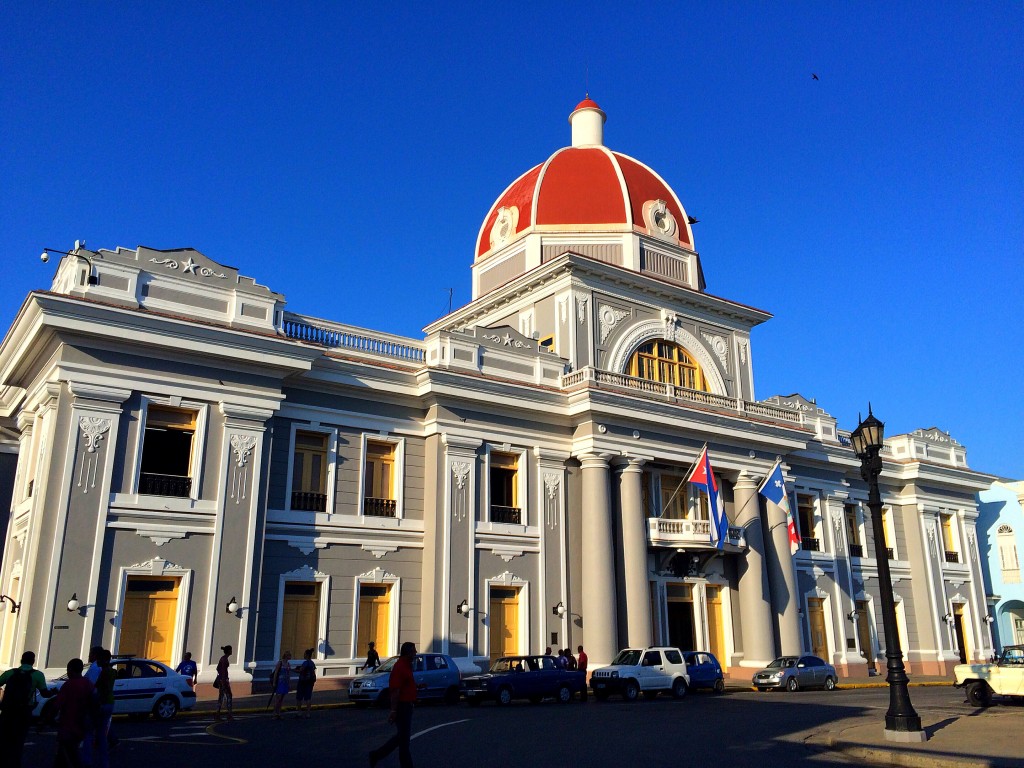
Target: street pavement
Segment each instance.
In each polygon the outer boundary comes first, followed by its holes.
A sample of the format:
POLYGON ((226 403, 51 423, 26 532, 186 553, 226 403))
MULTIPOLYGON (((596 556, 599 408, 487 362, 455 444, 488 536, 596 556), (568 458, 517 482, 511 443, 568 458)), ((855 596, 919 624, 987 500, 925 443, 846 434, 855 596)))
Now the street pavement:
MULTIPOLYGON (((873 764, 960 768, 1024 766, 1024 744, 1018 735, 1024 722, 1024 707, 1004 704, 981 710, 970 707, 947 680, 936 686, 912 686, 910 695, 931 740, 920 745, 885 742, 883 731, 889 691, 883 686, 840 689, 834 692, 760 693, 736 687, 721 695, 693 693, 680 702, 666 699, 628 703, 613 698, 610 702, 517 704, 504 708, 488 703, 479 707, 431 705, 416 708, 413 750, 416 766, 596 766, 642 765, 646 768, 680 768, 714 765, 767 768, 797 763, 830 765, 873 764)), ((216 702, 200 701, 196 710, 167 722, 114 720, 121 743, 111 756, 112 768, 135 766, 178 768, 215 763, 221 768, 239 768, 298 761, 314 765, 367 764, 366 753, 393 733, 382 710, 356 708, 346 702, 344 691, 315 692, 316 710, 308 721, 288 711, 284 721, 275 721, 264 711, 268 696, 236 697, 236 720, 215 723, 210 710, 216 702)), ((55 749, 52 733, 32 734, 24 765, 49 766, 55 749)), ((381 768, 398 764, 396 755, 381 764, 381 768)))

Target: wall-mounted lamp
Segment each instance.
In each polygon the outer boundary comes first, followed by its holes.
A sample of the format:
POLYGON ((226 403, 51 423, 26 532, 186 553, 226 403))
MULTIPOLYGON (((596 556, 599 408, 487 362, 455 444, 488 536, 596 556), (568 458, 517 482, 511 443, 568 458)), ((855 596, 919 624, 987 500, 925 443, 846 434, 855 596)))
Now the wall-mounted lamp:
POLYGON ((77 597, 76 591, 68 601, 66 606, 68 612, 77 612, 80 606, 80 603, 77 597))
POLYGON ((942 616, 942 620, 949 625, 952 625, 954 622, 954 617, 952 613, 948 613, 942 616))
POLYGON ((552 607, 552 613, 560 618, 564 617, 567 611, 566 607, 561 600, 558 604, 552 607))
POLYGON ((994 615, 993 617, 990 613, 984 617, 984 619, 985 623, 990 624, 992 624, 995 620, 994 615))
POLYGON ((13 598, 7 595, 0 594, 0 604, 5 600, 9 601, 11 605, 10 613, 18 613, 20 609, 20 603, 15 602, 13 598))
POLYGON ((237 602, 235 597, 233 596, 226 605, 226 612, 230 614, 234 614, 239 610, 239 606, 237 602))
POLYGON ((857 611, 855 610, 851 610, 847 615, 847 619, 852 622, 855 622, 857 617, 857 611))
POLYGON ((462 616, 469 617, 471 609, 466 598, 457 606, 457 610, 462 616))
POLYGON ((93 273, 93 265, 91 260, 83 254, 79 253, 80 248, 84 247, 84 241, 76 241, 73 251, 64 251, 59 249, 49 248, 44 248, 39 258, 44 264, 48 262, 51 253, 67 256, 71 256, 85 260, 89 266, 89 273, 87 277, 87 281, 89 285, 95 285, 99 282, 97 278, 93 273))

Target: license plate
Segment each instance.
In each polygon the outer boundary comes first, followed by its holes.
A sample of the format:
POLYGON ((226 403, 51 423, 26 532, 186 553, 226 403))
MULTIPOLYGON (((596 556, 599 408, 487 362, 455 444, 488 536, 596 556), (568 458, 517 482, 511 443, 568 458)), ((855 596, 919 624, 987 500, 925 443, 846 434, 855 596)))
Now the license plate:
POLYGON ((604 683, 596 683, 595 687, 598 688, 604 688, 606 684, 604 683))

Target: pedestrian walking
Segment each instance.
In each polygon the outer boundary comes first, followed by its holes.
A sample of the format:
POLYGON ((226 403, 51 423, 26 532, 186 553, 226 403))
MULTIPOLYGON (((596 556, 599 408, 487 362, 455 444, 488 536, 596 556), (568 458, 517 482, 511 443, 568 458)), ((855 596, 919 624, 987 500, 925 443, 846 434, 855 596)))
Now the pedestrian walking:
POLYGON ((304 650, 304 658, 298 669, 298 678, 296 689, 297 708, 299 716, 303 716, 301 711, 305 705, 305 712, 304 717, 309 719, 311 711, 311 697, 316 678, 316 665, 312 660, 313 648, 304 650))
POLYGON ((109 768, 109 750, 112 742, 117 741, 111 737, 110 730, 114 704, 114 688, 116 681, 116 673, 111 664, 111 655, 109 651, 101 648, 97 651, 96 662, 99 669, 94 686, 98 710, 91 719, 91 723, 81 747, 81 756, 83 765, 95 768, 109 768))
POLYGON ((291 664, 291 660, 292 656, 290 651, 285 651, 275 667, 271 677, 274 691, 274 719, 280 720, 282 718, 281 713, 281 709, 284 698, 290 691, 290 685, 292 669, 291 664))
POLYGON ((415 643, 406 642, 401 645, 400 657, 393 667, 389 677, 390 700, 391 700, 388 722, 394 724, 397 729, 396 734, 378 748, 369 752, 369 761, 371 768, 397 748, 399 753, 399 761, 401 768, 412 768, 413 764, 410 748, 412 717, 417 697, 417 689, 413 673, 413 662, 417 654, 415 643))
POLYGON ((219 690, 216 720, 222 720, 222 707, 226 706, 228 720, 233 720, 233 700, 229 677, 229 658, 233 651, 232 646, 228 645, 221 648, 223 654, 217 665, 217 674, 213 686, 219 690))
POLYGON ((588 683, 587 679, 588 663, 588 658, 583 646, 579 645, 577 650, 578 654, 577 663, 577 670, 584 673, 584 684, 581 693, 581 701, 586 703, 588 696, 588 683))
POLYGON ((35 692, 48 699, 55 693, 48 689, 43 672, 34 669, 35 654, 29 650, 22 654, 20 666, 0 674, 0 687, 3 687, 3 698, 0 702, 0 754, 3 765, 13 768, 21 768, 24 743, 29 727, 35 692))
POLYGON ((368 668, 372 673, 381 664, 379 654, 375 648, 375 643, 372 641, 368 643, 368 648, 366 661, 361 669, 365 672, 368 668))
POLYGON ((67 679, 56 694, 57 732, 57 750, 54 768, 78 768, 82 765, 80 753, 80 745, 89 730, 88 724, 96 715, 96 703, 94 685, 83 675, 84 663, 81 659, 75 658, 67 663, 67 679))
POLYGON ((186 651, 182 660, 176 668, 175 671, 179 674, 187 678, 190 686, 194 688, 196 684, 198 671, 197 665, 192 659, 192 654, 186 651))

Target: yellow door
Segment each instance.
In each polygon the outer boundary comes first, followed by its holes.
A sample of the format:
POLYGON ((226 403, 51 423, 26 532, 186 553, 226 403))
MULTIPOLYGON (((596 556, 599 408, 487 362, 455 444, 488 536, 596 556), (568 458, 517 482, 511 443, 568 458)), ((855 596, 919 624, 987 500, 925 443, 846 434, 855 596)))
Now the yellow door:
POLYGON ((808 603, 808 616, 811 636, 812 654, 828 661, 828 650, 825 627, 825 621, 822 598, 809 598, 808 603))
POLYGON ((356 656, 365 655, 369 641, 373 642, 382 659, 392 653, 389 645, 390 623, 390 585, 362 584, 360 588, 359 612, 356 656))
POLYGON ((707 621, 710 651, 719 661, 722 666, 726 666, 725 654, 724 629, 722 615, 722 606, 721 589, 717 587, 706 587, 707 621))
POLYGON ((865 658, 869 670, 875 670, 876 667, 871 638, 871 631, 869 615, 866 601, 857 601, 856 607, 857 617, 857 628, 861 654, 865 658))
POLYGON ((117 653, 130 654, 171 664, 177 611, 179 579, 171 577, 139 577, 129 576, 127 585, 121 620, 121 630, 117 653))
POLYGON ((490 654, 493 659, 503 656, 514 655, 519 652, 518 644, 519 632, 518 622, 519 612, 518 589, 512 588, 499 588, 495 587, 490 590, 489 618, 490 622, 490 654))
POLYGON ((311 648, 316 652, 318 650, 320 586, 317 582, 285 582, 281 627, 280 654, 289 650, 294 658, 301 658, 304 651, 311 648))

